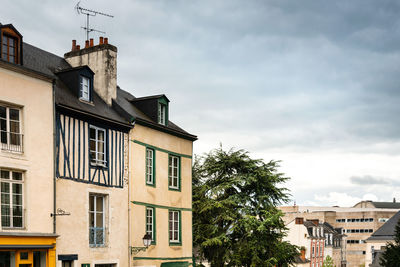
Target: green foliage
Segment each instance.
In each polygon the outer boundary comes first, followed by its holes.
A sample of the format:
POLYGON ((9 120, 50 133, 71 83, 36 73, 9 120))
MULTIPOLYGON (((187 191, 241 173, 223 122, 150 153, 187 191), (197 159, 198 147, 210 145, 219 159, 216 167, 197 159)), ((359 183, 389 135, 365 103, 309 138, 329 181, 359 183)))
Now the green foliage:
POLYGON ((282 217, 282 212, 277 209, 277 205, 288 201, 288 190, 278 186, 289 179, 278 172, 278 162, 272 161, 266 163, 261 160, 251 159, 246 151, 232 149, 227 152, 220 148, 214 150, 202 157, 195 157, 193 172, 193 222, 194 246, 200 257, 207 260, 212 267, 233 266, 288 266, 292 264, 295 256, 299 255, 298 247, 282 241, 286 229, 282 217))
POLYGON ((395 267, 399 266, 400 260, 400 220, 395 227, 395 231, 394 242, 393 244, 387 244, 386 249, 382 254, 381 258, 380 259, 380 263, 382 266, 389 267, 395 267))
POLYGON ((334 267, 334 263, 332 258, 328 255, 325 259, 323 264, 322 267, 334 267))

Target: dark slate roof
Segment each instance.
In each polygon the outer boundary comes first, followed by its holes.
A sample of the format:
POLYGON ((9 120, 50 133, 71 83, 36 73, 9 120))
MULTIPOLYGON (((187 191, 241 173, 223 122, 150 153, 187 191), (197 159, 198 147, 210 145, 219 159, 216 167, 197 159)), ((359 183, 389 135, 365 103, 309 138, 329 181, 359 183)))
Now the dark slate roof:
MULTIPOLYGON (((153 127, 158 130, 162 131, 188 139, 193 141, 197 139, 197 137, 187 132, 169 120, 168 122, 168 126, 161 125, 157 123, 152 120, 145 114, 136 107, 135 108, 134 101, 137 99, 143 99, 147 97, 136 98, 131 94, 123 90, 119 87, 117 87, 117 98, 115 103, 128 113, 128 117, 135 120, 140 124, 146 124, 146 126, 153 127)), ((151 96, 148 98, 158 98, 165 95, 158 95, 156 96, 151 96)))
POLYGON ((23 47, 23 63, 24 67, 47 75, 52 77, 56 80, 55 87, 55 100, 57 105, 74 110, 78 110, 105 120, 112 121, 128 125, 130 124, 128 120, 122 116, 114 109, 106 104, 97 93, 93 91, 93 104, 87 104, 80 101, 77 98, 67 87, 67 86, 60 81, 55 74, 64 70, 71 69, 70 64, 63 58, 38 48, 24 42, 23 47))
POLYGON ((395 231, 395 227, 399 221, 400 217, 400 211, 399 211, 371 235, 367 240, 392 240, 394 239, 395 231))
POLYGON ((392 209, 400 209, 400 202, 371 202, 374 206, 375 208, 392 209))

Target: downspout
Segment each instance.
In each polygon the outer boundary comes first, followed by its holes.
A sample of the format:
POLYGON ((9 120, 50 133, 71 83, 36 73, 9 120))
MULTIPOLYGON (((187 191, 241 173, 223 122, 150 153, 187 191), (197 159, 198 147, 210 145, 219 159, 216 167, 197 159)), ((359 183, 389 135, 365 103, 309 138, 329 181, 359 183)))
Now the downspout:
POLYGON ((55 99, 55 80, 53 80, 52 85, 52 89, 53 113, 53 179, 53 217, 53 233, 56 234, 56 215, 55 217, 56 211, 56 163, 57 165, 56 158, 56 126, 55 99))

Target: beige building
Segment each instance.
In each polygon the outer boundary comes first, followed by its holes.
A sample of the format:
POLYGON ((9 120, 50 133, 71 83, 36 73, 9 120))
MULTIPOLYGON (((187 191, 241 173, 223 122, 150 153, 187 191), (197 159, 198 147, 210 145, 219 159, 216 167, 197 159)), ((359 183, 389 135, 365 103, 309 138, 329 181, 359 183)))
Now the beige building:
POLYGON ((192 144, 196 137, 186 132, 169 120, 169 99, 164 95, 160 95, 137 98, 124 91, 118 90, 117 104, 127 112, 127 117, 135 117, 135 125, 129 134, 130 142, 130 212, 131 218, 130 231, 133 266, 155 266, 169 267, 188 266, 192 264, 192 150, 192 144), (146 249, 143 245, 143 238, 147 233, 152 239, 151 245, 146 249))
POLYGON ((341 229, 335 229, 329 224, 325 222, 321 222, 318 220, 306 220, 302 217, 296 217, 295 219, 287 223, 286 226, 288 230, 287 235, 283 240, 300 247, 301 256, 297 258, 296 257, 295 266, 299 266, 322 267, 327 256, 330 256, 333 260, 335 266, 341 266, 345 260, 344 255, 345 235, 338 233, 341 229))
POLYGON ((388 243, 394 243, 395 233, 395 226, 399 223, 400 217, 400 210, 392 217, 382 226, 377 230, 366 240, 367 248, 365 257, 366 267, 371 267, 380 266, 380 257, 385 248, 388 243))
POLYGON ((18 266, 51 267, 55 265, 56 238, 52 215, 54 211, 53 147, 53 78, 50 73, 37 72, 33 68, 34 62, 24 53, 29 49, 29 45, 23 44, 22 36, 11 24, 5 25, 0 25, 0 149, 0 164, 1 200, 0 219, 1 223, 0 238, 0 266, 18 266))
POLYGON ((323 207, 301 206, 293 206, 279 207, 285 214, 284 218, 285 222, 289 222, 293 220, 297 217, 302 217, 305 219, 317 219, 320 221, 327 222, 335 228, 342 228, 342 234, 346 234, 346 266, 365 266, 365 256, 367 252, 367 245, 365 241, 375 231, 380 227, 399 210, 398 206, 400 203, 394 202, 374 202, 369 201, 356 204, 354 207, 323 207), (374 207, 366 207, 370 204, 374 205, 374 207))

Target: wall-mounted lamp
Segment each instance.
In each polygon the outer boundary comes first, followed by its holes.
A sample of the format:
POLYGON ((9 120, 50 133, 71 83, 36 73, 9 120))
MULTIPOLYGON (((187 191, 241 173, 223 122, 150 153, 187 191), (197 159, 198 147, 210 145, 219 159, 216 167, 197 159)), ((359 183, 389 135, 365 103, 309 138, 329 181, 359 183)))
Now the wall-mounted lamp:
POLYGON ((142 237, 144 247, 131 247, 131 254, 136 254, 141 251, 146 251, 149 246, 151 245, 152 239, 151 235, 146 233, 143 238, 142 237))

